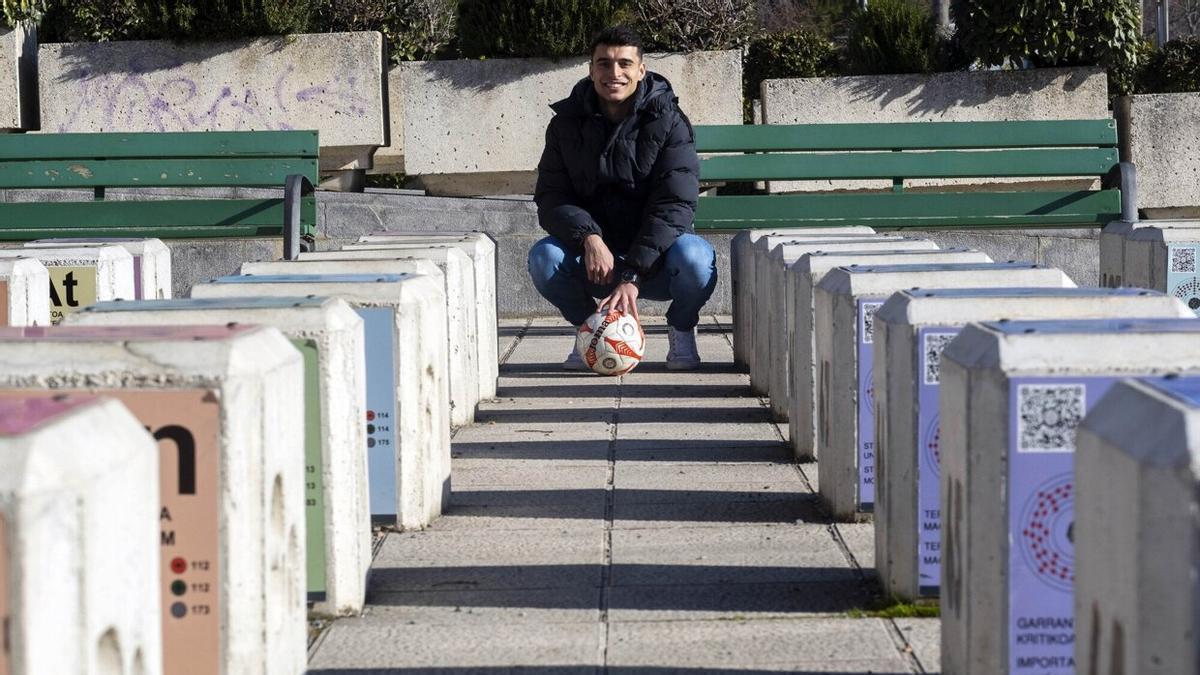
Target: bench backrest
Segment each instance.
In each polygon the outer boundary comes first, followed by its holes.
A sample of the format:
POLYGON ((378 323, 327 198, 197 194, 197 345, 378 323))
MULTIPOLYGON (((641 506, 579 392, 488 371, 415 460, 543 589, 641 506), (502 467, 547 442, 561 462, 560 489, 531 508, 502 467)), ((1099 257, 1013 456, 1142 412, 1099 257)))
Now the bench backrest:
POLYGON ((703 182, 890 179, 892 192, 725 196, 702 197, 696 216, 697 230, 732 230, 763 227, 863 225, 879 228, 1101 226, 1122 216, 1122 194, 1115 121, 1103 120, 696 126, 697 150, 702 154, 716 153, 701 160, 701 178, 703 182), (1071 177, 1102 177, 1102 190, 1058 190, 999 184, 986 191, 956 191, 952 185, 933 191, 905 192, 906 179, 997 178, 1066 178, 1071 177))
POLYGON ((298 209, 302 235, 315 232, 316 209, 311 187, 318 179, 318 136, 316 131, 255 131, 239 132, 88 133, 0 135, 0 189, 90 188, 89 201, 54 202, 0 201, 0 239, 9 241, 56 237, 150 237, 165 238, 274 236, 284 232, 285 210, 298 209), (188 198, 184 199, 104 200, 106 188, 170 187, 175 188, 254 187, 283 188, 291 175, 306 178, 310 187, 285 209, 285 198, 253 199, 188 198))

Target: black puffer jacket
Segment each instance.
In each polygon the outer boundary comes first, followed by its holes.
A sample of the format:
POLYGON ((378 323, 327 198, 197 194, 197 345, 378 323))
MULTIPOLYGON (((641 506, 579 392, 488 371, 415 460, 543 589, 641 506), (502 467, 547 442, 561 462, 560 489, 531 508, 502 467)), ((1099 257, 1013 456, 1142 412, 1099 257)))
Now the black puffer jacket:
POLYGON ((698 196, 699 165, 691 123, 677 105, 677 99, 667 79, 648 71, 635 93, 633 112, 615 127, 604 119, 590 78, 578 82, 569 97, 550 106, 556 112, 547 129, 546 144, 539 165, 535 198, 541 227, 577 251, 586 234, 600 234, 614 254, 624 254, 626 264, 645 274, 656 270, 661 256, 682 233, 693 231, 693 218, 698 196))

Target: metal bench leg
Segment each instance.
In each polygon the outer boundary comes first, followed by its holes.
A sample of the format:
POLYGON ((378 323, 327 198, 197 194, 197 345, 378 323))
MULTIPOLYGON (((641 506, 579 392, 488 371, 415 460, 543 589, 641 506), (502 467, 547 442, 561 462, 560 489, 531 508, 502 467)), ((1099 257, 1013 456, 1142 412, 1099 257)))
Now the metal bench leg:
POLYGON ((302 227, 300 214, 302 197, 312 193, 313 185, 304 175, 289 175, 285 182, 283 237, 283 260, 296 260, 303 249, 302 245, 301 234, 302 227))

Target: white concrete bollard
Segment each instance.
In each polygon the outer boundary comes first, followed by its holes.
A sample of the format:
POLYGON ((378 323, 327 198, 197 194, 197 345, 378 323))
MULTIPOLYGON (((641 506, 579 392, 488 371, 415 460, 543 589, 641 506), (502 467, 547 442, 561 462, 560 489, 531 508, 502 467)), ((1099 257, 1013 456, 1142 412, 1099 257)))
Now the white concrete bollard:
POLYGON ((754 271, 753 246, 762 236, 777 235, 788 235, 798 238, 805 237, 827 239, 847 235, 874 235, 874 230, 868 227, 850 226, 846 227, 786 228, 742 230, 731 239, 730 277, 732 301, 733 341, 735 363, 749 366, 748 355, 752 348, 752 336, 753 310, 750 305, 754 283, 754 271))
MULTIPOLYGON (((893 235, 866 235, 862 237, 848 237, 798 242, 787 238, 772 248, 765 258, 756 265, 757 287, 755 298, 762 298, 766 311, 762 313, 754 334, 755 352, 759 357, 755 362, 759 378, 768 397, 770 409, 776 420, 786 420, 790 406, 789 365, 787 343, 788 327, 794 319, 795 287, 789 284, 788 268, 804 254, 819 251, 876 250, 938 250, 937 244, 928 240, 910 239, 893 235)), ((751 370, 751 383, 755 381, 756 373, 751 370)))
POLYGON ((875 485, 875 402, 873 393, 874 347, 874 314, 892 293, 909 288, 1070 287, 1075 284, 1059 270, 1026 263, 966 263, 962 264, 870 265, 843 267, 830 271, 815 289, 816 374, 822 454, 818 465, 819 491, 837 519, 854 520, 873 512, 875 485))
POLYGON ((886 594, 911 599, 937 597, 941 579, 940 494, 939 446, 940 432, 938 401, 941 353, 966 323, 982 321, 1153 317, 1186 317, 1188 311, 1178 300, 1157 292, 1140 289, 1053 288, 996 288, 984 289, 903 290, 892 295, 875 314, 874 381, 876 424, 875 563, 886 594))
POLYGON ((171 299, 172 285, 171 256, 170 250, 160 239, 152 238, 54 238, 37 240, 23 244, 27 248, 89 247, 115 245, 125 249, 133 257, 134 283, 135 299, 171 299))
POLYGON ((990 674, 1023 670, 1057 675, 1074 672, 1074 529, 1073 524, 1075 431, 1081 419, 1117 378, 1179 372, 1200 373, 1200 321, 1191 318, 969 323, 943 352, 941 378, 941 501, 943 549, 941 598, 942 672, 990 674))
POLYGON ((479 344, 476 321, 474 267, 469 256, 454 246, 433 244, 422 248, 407 249, 403 252, 383 250, 369 251, 334 251, 300 254, 300 262, 350 260, 359 262, 358 273, 373 273, 387 269, 372 266, 370 261, 389 260, 404 257, 426 258, 437 264, 443 275, 450 366, 449 381, 451 400, 454 404, 451 410, 451 423, 457 426, 473 423, 477 405, 480 399, 479 368, 478 364, 479 344))
POLYGON ((1200 540, 1195 514, 1200 511, 1200 377, 1168 377, 1119 382, 1099 401, 1080 425, 1077 437, 1075 522, 1076 526, 1075 613, 1079 638, 1074 645, 1078 673, 1200 674, 1197 639, 1200 628, 1200 594, 1197 586, 1200 540))
POLYGON ((135 297, 132 255, 119 246, 109 246, 32 249, 0 249, 0 258, 15 258, 24 257, 36 259, 47 268, 50 281, 49 294, 51 321, 57 324, 65 314, 98 301, 122 299, 131 300, 135 297))
MULTIPOLYGON (((401 528, 418 529, 429 525, 448 504, 450 489, 450 430, 443 284, 437 275, 399 274, 350 275, 325 274, 257 275, 226 277, 193 287, 192 295, 199 298, 263 296, 294 297, 301 293, 342 298, 356 308, 364 323, 366 371, 366 424, 370 511, 373 516, 392 519, 401 528)), ((293 266, 311 271, 311 264, 285 263, 293 266)))
POLYGON ((1145 223, 1127 233, 1124 239, 1123 278, 1125 285, 1163 291, 1185 302, 1195 314, 1200 315, 1200 271, 1197 267, 1197 260, 1200 255, 1200 221, 1161 221, 1157 223, 1145 223))
POLYGON ((101 394, 120 400, 159 440, 160 536, 163 655, 163 672, 248 672, 292 675, 305 672, 306 656, 304 573, 303 365, 300 355, 276 329, 261 327, 151 327, 55 326, 0 329, 0 391, 9 396, 50 389, 101 394))
POLYGON ((304 358, 305 489, 306 540, 306 587, 308 600, 317 613, 339 615, 361 613, 365 602, 366 578, 371 559, 371 528, 367 486, 365 418, 366 414, 363 321, 347 303, 337 298, 266 298, 226 298, 98 303, 67 317, 66 323, 84 325, 223 325, 229 322, 270 326, 284 333, 304 358))
POLYGON ((5 628, 0 653, 0 673, 64 673, 130 675, 155 675, 163 673, 158 521, 159 516, 158 451, 154 440, 137 419, 117 401, 86 396, 40 395, 0 398, 0 624, 5 628))
POLYGON ((981 252, 959 248, 930 251, 819 251, 803 255, 788 270, 788 285, 794 289, 794 295, 792 319, 788 329, 790 393, 789 442, 798 461, 812 461, 819 457, 821 441, 818 431, 819 412, 817 405, 816 357, 814 303, 815 288, 829 271, 838 267, 855 264, 972 263, 991 262, 991 258, 981 252))
POLYGON ((48 290, 50 286, 50 278, 46 267, 36 259, 27 258, 0 259, 0 326, 44 326, 50 324, 50 298, 48 290))
POLYGON ((1124 282, 1124 247, 1126 235, 1141 223, 1118 220, 1109 223, 1103 227, 1099 235, 1099 283, 1101 287, 1114 288, 1128 285, 1124 282))
POLYGON ((424 242, 451 244, 459 248, 471 257, 474 267, 476 325, 479 339, 477 359, 479 370, 480 398, 490 400, 496 397, 499 364, 498 345, 496 243, 490 236, 479 232, 469 232, 456 236, 442 235, 432 238, 429 234, 407 233, 378 233, 361 237, 359 243, 346 246, 341 250, 387 250, 395 248, 406 249, 424 242))

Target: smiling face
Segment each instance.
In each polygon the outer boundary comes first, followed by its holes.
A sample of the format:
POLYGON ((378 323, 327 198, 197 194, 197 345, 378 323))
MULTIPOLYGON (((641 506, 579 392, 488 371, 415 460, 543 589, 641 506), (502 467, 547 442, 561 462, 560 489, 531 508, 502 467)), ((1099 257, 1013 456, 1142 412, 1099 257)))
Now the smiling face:
POLYGON ((635 46, 617 46, 600 44, 594 49, 590 66, 590 75, 595 90, 601 101, 610 104, 621 104, 628 100, 635 92, 639 82, 645 77, 646 67, 635 46))

